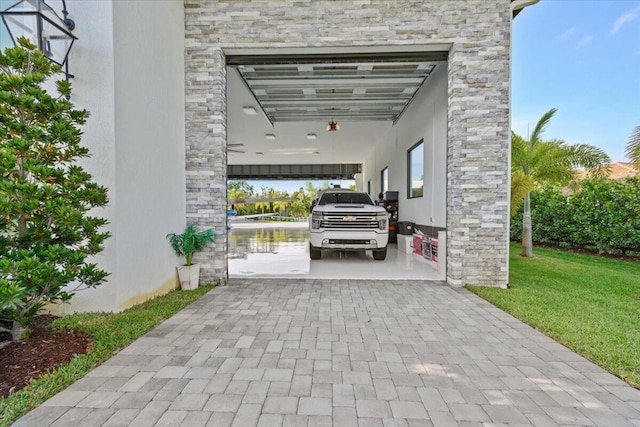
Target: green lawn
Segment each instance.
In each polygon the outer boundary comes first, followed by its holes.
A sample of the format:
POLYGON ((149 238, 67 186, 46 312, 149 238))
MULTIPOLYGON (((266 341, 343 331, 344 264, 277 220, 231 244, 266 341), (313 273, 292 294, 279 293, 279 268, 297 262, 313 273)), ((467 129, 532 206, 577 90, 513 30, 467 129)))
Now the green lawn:
POLYGON ((170 317, 212 289, 214 285, 205 285, 191 291, 175 290, 119 313, 90 313, 69 315, 55 321, 54 325, 63 328, 73 329, 90 335, 93 339, 93 348, 89 354, 76 357, 70 363, 40 377, 22 390, 0 399, 0 427, 7 426, 24 414, 80 378, 123 348, 164 320, 170 317))
POLYGON ((520 258, 521 246, 515 244, 511 245, 510 267, 511 290, 468 286, 471 291, 577 352, 636 387, 640 387, 640 263, 627 262, 548 249, 534 248, 535 258, 520 258))

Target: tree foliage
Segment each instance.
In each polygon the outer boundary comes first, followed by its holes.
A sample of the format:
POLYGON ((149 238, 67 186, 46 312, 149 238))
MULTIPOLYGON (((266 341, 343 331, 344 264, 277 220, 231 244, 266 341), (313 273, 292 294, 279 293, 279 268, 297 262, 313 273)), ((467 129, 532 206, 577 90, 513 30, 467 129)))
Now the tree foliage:
POLYGON ((640 125, 634 128, 627 144, 625 153, 632 163, 634 163, 640 169, 640 125))
POLYGON ((560 139, 543 140, 542 136, 551 119, 558 110, 554 108, 545 113, 537 123, 528 140, 513 132, 511 138, 512 160, 511 201, 511 213, 514 214, 520 206, 523 206, 523 219, 522 236, 523 256, 533 257, 531 232, 532 228, 530 192, 539 185, 544 183, 569 184, 575 175, 574 169, 580 167, 591 169, 591 174, 602 175, 606 172, 605 166, 610 160, 607 154, 599 148, 586 144, 569 145, 560 139))
POLYGON ((328 188, 330 182, 324 182, 321 186, 317 187, 311 182, 305 183, 305 186, 290 194, 286 191, 278 190, 272 187, 262 186, 260 191, 256 192, 253 186, 242 180, 236 181, 229 181, 227 186, 228 198, 232 201, 240 199, 266 199, 257 203, 248 204, 244 203, 235 203, 233 206, 239 215, 247 215, 265 213, 278 213, 282 216, 305 217, 310 215, 310 207, 313 200, 321 188, 328 188), (274 200, 270 201, 267 199, 293 199, 291 200, 274 200))
MULTIPOLYGON (((561 186, 548 184, 533 190, 531 194, 532 240, 536 242, 566 248, 592 250, 603 254, 636 256, 640 255, 640 177, 635 177, 618 181, 607 179, 590 178, 583 181, 579 192, 572 196, 563 194, 561 186)), ((511 239, 521 240, 523 208, 516 213, 511 226, 511 239)))
POLYGON ((71 92, 71 85, 64 79, 56 83, 57 94, 53 97, 45 88, 47 81, 61 70, 23 37, 17 46, 0 53, 0 192, 0 330, 12 332, 14 340, 18 340, 40 309, 46 304, 68 302, 78 288, 99 286, 108 274, 89 261, 89 257, 100 252, 109 233, 99 231, 106 223, 105 219, 87 214, 90 210, 107 205, 107 189, 91 181, 91 176, 77 163, 78 159, 89 157, 89 150, 81 145, 82 132, 79 127, 85 124, 89 112, 75 108, 67 98, 71 92))

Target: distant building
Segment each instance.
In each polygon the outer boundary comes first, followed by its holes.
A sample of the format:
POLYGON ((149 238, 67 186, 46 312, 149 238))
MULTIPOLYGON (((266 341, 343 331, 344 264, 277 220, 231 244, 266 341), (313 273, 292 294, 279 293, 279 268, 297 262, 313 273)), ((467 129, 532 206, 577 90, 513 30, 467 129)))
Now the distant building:
MULTIPOLYGON (((608 172, 607 177, 611 179, 618 180, 630 177, 636 177, 639 173, 638 167, 632 163, 624 162, 615 162, 608 165, 608 172)), ((581 180, 586 178, 588 174, 589 170, 584 169, 576 171, 576 179, 581 180)))

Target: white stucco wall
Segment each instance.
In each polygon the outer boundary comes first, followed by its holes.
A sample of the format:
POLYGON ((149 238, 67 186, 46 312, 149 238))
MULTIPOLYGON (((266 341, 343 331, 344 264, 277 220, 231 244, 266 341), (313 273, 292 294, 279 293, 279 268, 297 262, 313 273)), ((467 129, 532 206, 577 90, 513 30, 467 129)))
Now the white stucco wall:
POLYGON ((389 170, 389 190, 399 192, 399 220, 404 221, 411 221, 418 224, 446 228, 446 196, 447 174, 446 168, 447 156, 447 64, 439 64, 415 97, 396 125, 375 147, 368 155, 363 180, 365 187, 368 180, 372 180, 372 196, 376 198, 381 189, 380 172, 386 166, 389 170), (424 143, 424 192, 422 197, 407 199, 407 151, 422 139, 424 143))
POLYGON ((71 53, 70 62, 74 90, 72 99, 76 106, 90 110, 91 116, 85 127, 84 144, 89 147, 93 157, 83 162, 95 181, 109 188, 109 207, 96 213, 107 218, 112 237, 106 241, 105 250, 97 259, 100 267, 111 273, 107 283, 97 288, 78 293, 64 311, 116 311, 178 286, 174 267, 181 261, 175 257, 165 237, 168 232, 181 232, 185 227, 184 80, 184 22, 183 1, 158 1, 152 8, 147 1, 88 1, 73 0, 68 2, 68 9, 77 26, 74 32, 78 38, 71 53))
POLYGON ((116 311, 117 275, 116 255, 117 239, 115 228, 116 207, 115 202, 117 192, 114 162, 116 146, 115 141, 115 110, 113 60, 113 12, 111 2, 86 2, 75 0, 67 2, 67 7, 71 12, 70 17, 77 23, 74 33, 79 39, 74 45, 69 55, 70 72, 75 77, 71 79, 73 91, 71 100, 77 108, 85 108, 91 113, 83 129, 84 133, 82 143, 89 148, 91 157, 82 161, 83 166, 91 173, 95 182, 108 188, 109 204, 105 209, 96 209, 93 214, 107 218, 111 222, 106 228, 114 235, 105 242, 105 250, 95 258, 100 267, 111 274, 107 282, 97 288, 78 292, 70 304, 55 308, 64 311, 116 311))
POLYGON ((113 1, 114 20, 115 80, 116 195, 117 239, 116 261, 118 274, 117 295, 118 308, 124 308, 145 298, 161 289, 177 287, 175 267, 178 263, 165 237, 168 232, 181 232, 185 226, 184 71, 184 14, 182 1, 155 2, 152 8, 147 1, 113 1))

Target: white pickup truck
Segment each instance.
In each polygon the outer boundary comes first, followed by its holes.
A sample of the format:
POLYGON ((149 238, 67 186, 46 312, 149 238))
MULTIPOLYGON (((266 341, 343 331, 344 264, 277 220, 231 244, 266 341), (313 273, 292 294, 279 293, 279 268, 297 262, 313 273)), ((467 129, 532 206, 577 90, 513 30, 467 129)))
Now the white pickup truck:
POLYGON ((384 260, 387 254, 388 234, 388 212, 381 206, 375 205, 367 193, 345 189, 329 189, 321 191, 313 202, 309 225, 310 235, 310 258, 315 261, 322 257, 322 250, 359 251, 372 250, 374 260, 384 260))

